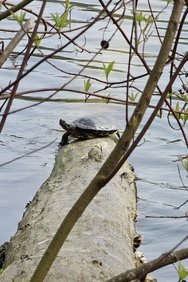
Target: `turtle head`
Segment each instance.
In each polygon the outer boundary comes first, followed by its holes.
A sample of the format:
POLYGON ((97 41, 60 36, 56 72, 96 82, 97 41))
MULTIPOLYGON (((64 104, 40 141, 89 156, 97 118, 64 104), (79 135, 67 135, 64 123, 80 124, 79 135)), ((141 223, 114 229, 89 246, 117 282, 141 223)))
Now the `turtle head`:
POLYGON ((73 125, 69 123, 68 123, 64 120, 60 119, 59 122, 59 123, 62 127, 63 129, 69 132, 71 132, 73 128, 73 125))

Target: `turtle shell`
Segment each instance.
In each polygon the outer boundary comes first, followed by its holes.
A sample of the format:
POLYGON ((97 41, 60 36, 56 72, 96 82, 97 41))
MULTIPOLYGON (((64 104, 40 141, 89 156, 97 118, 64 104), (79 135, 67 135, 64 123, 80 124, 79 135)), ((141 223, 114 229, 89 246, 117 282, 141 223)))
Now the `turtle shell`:
POLYGON ((97 116, 84 116, 73 121, 72 123, 75 128, 79 130, 79 129, 93 132, 94 133, 95 131, 96 135, 104 135, 104 136, 112 133, 118 130, 117 129, 117 128, 111 124, 111 123, 108 119, 97 116))

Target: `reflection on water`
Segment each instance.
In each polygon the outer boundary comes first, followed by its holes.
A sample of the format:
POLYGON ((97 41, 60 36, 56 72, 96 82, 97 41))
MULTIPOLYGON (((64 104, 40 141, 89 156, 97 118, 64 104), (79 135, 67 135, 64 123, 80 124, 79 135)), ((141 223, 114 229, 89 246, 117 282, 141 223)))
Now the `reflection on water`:
MULTIPOLYGON (((74 119, 82 115, 93 114, 111 115, 115 124, 120 130, 124 130, 125 110, 123 105, 99 103, 77 103, 45 102, 44 104, 10 115, 0 139, 1 163, 5 162, 43 146, 57 138, 53 145, 1 168, 0 177, 0 204, 1 222, 0 243, 6 241, 15 231, 27 203, 33 196, 38 188, 50 173, 54 163, 55 156, 62 134, 62 130, 58 124, 59 118, 70 120, 74 119)), ((138 232, 144 235, 145 240, 140 249, 145 252, 147 258, 152 259, 171 248, 181 240, 187 233, 187 221, 183 219, 145 218, 149 215, 160 216, 182 216, 187 210, 187 204, 178 209, 174 209, 187 200, 187 191, 183 189, 178 170, 178 164, 185 182, 187 178, 180 163, 176 162, 178 156, 185 154, 185 147, 183 141, 172 142, 180 138, 179 132, 171 129, 164 117, 156 120, 146 135, 144 140, 133 153, 129 160, 135 168, 138 179, 137 183, 139 200, 138 201, 139 214, 137 226, 138 232)), ((47 63, 41 65, 21 83, 19 91, 36 88, 59 87, 68 81, 74 73, 78 72, 87 61, 91 59, 92 53, 100 48, 100 42, 103 37, 108 39, 114 31, 114 25, 109 25, 105 34, 100 28, 105 26, 107 21, 105 20, 93 27, 87 35, 86 47, 90 52, 75 52, 75 46, 71 46, 64 50, 51 60, 60 70, 47 63)), ((115 82, 125 80, 125 74, 122 70, 127 66, 128 47, 118 32, 111 42, 109 49, 99 54, 83 73, 69 85, 70 89, 83 91, 85 76, 89 75, 100 78, 92 82, 92 92, 103 89, 105 78, 102 62, 108 63, 115 59, 115 70, 109 80, 115 82)), ((73 22, 71 27, 77 27, 88 21, 98 12, 99 6, 98 1, 83 1, 79 8, 73 9, 72 16, 73 22)), ((17 70, 13 68, 9 60, 1 71, 2 87, 6 85, 10 80, 15 78, 17 70)), ((173 266, 155 272, 160 281, 173 281, 177 278, 173 266)), ((152 34, 151 43, 147 50, 148 61, 151 66, 158 52, 160 45, 156 40, 155 34, 152 34)), ((40 49, 47 53, 64 43, 60 39, 49 36, 40 49), (45 51, 44 46, 48 46, 45 51)), ((125 94, 123 88, 113 87, 100 93, 124 99, 125 94)), ((14 110, 36 103, 34 101, 17 99, 14 103, 14 110)), ((86 98, 73 92, 63 91, 54 98, 86 98)), ((144 71, 139 60, 135 59, 133 63, 133 72, 136 76, 144 71)), ((57 12, 57 5, 50 1, 45 14, 57 12)), ((169 14, 169 10, 165 10, 158 22, 160 28, 167 23, 163 22, 169 14)), ((152 1, 156 12, 160 10, 165 1, 152 1)), ((142 90, 147 79, 146 77, 139 80, 138 87, 142 90)), ((39 50, 32 59, 31 64, 35 63, 41 55, 39 50)), ((85 44, 85 38, 81 37, 76 43, 82 46, 85 44)), ((41 1, 34 1, 33 6, 36 10, 40 7, 41 1)), ((125 30, 130 30, 129 21, 127 16, 125 30)), ((30 96, 44 97, 44 93, 35 93, 30 96)), ((142 6, 143 11, 147 9, 147 1, 143 1, 142 6)), ((166 83, 166 74, 164 74, 161 87, 166 83)), ((131 17, 131 8, 127 14, 131 17)))

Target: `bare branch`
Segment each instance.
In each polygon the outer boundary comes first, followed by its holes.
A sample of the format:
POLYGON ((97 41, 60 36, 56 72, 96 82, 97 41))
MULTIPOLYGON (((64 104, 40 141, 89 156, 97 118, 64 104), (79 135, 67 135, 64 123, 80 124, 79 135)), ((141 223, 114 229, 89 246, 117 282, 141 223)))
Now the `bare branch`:
POLYGON ((34 1, 32 0, 24 0, 22 1, 16 5, 12 7, 13 8, 7 10, 7 11, 1 13, 0 16, 0 21, 6 18, 11 15, 11 14, 16 12, 17 11, 21 9, 30 3, 34 1))
POLYGON ((32 19, 30 19, 26 21, 26 22, 22 27, 17 33, 15 36, 10 42, 7 46, 0 54, 0 67, 1 67, 13 50, 17 45, 19 42, 23 37, 32 27, 34 23, 34 20, 32 19))
POLYGON ((121 274, 106 281, 107 282, 128 282, 135 279, 142 279, 143 275, 145 277, 147 274, 152 272, 158 269, 168 265, 184 259, 188 258, 188 248, 185 248, 172 253, 165 253, 156 259, 153 260, 147 263, 145 263, 138 267, 134 269, 126 271, 126 272, 121 274))
POLYGON ((2 167, 14 162, 25 157, 35 153, 36 152, 37 152, 46 148, 52 145, 57 139, 57 138, 55 139, 46 145, 37 149, 33 150, 32 151, 22 155, 9 161, 5 162, 1 164, 0 163, 0 167, 2 167))

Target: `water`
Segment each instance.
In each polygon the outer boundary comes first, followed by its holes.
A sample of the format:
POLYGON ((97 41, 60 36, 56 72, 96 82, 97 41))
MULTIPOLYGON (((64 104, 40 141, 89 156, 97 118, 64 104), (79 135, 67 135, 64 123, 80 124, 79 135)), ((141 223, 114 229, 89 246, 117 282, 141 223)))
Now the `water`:
MULTIPOLYGON (((110 43, 110 48, 99 54, 80 76, 70 83, 67 87, 71 92, 63 91, 54 96, 54 100, 10 115, 7 120, 6 125, 0 138, 1 164, 44 146, 55 140, 50 146, 0 168, 0 205, 1 221, 0 244, 7 240, 15 233, 18 222, 21 218, 26 205, 32 198, 42 183, 49 175, 52 169, 59 142, 62 135, 61 129, 58 124, 59 118, 73 119, 86 114, 95 114, 110 115, 117 127, 123 130, 125 118, 125 110, 124 105, 99 103, 63 103, 61 99, 84 98, 79 94, 75 93, 72 89, 84 91, 84 81, 90 75, 99 79, 92 81, 92 91, 102 90, 98 93, 124 99, 125 95, 123 88, 113 87, 104 92, 105 78, 102 62, 108 63, 115 59, 115 70, 110 77, 110 82, 124 81, 126 77, 123 71, 127 65, 128 46, 122 38, 121 34, 117 33, 110 43)), ((188 203, 177 209, 175 209, 187 200, 187 190, 183 187, 178 170, 178 165, 185 186, 187 183, 187 176, 182 167, 181 162, 177 162, 178 157, 186 154, 186 148, 179 131, 175 131, 169 127, 166 117, 162 119, 157 118, 129 160, 133 165, 137 174, 138 204, 139 213, 137 225, 137 231, 145 236, 144 244, 140 248, 149 260, 154 259, 162 253, 171 249, 183 238, 187 235, 187 220, 183 218, 170 218, 184 215, 188 208, 188 203), (150 218, 146 216, 153 216, 156 218, 150 218), (167 216, 161 219, 160 216, 167 216)), ((97 51, 103 38, 107 39, 114 33, 114 25, 109 25, 107 31, 103 32, 100 27, 106 27, 107 19, 96 24, 87 34, 87 42, 82 35, 76 43, 90 51, 75 54, 75 46, 70 46, 49 61, 62 69, 60 71, 48 63, 42 64, 20 83, 18 92, 32 89, 60 87, 72 78, 71 72, 75 73, 79 71, 87 61, 91 59, 93 55, 92 50, 97 51)), ((96 11, 99 7, 98 1, 82 1, 83 5, 74 9, 72 15, 76 22, 72 24, 72 28, 80 26, 96 15, 96 11)), ((17 68, 12 67, 12 63, 9 59, 0 71, 2 87, 15 78, 17 73, 17 68)), ((16 99, 12 109, 16 110, 37 103, 33 98, 45 97, 51 94, 51 90, 47 92, 36 92, 30 95, 28 100, 16 99)), ((177 281, 177 275, 174 267, 170 266, 153 273, 161 281, 177 281)), ((49 36, 41 46, 41 50, 47 54, 59 46, 65 44, 66 40, 60 40, 56 37, 49 36), (43 48, 48 45, 47 51, 43 48)), ((151 39, 151 44, 147 50, 149 64, 152 65, 160 46, 154 35, 151 39)), ((139 60, 134 60, 132 71, 135 76, 144 72, 139 60)), ((57 12, 58 6, 50 1, 44 14, 48 15, 53 12, 57 12)), ((162 14, 158 23, 161 28, 166 24, 164 20, 169 14, 169 9, 162 14)), ((153 8, 158 11, 165 5, 164 1, 153 1, 153 8)), ((36 51, 35 55, 28 65, 27 69, 41 57, 40 51, 36 51)), ((160 83, 161 88, 165 86, 168 73, 167 68, 160 83)), ((143 89, 147 78, 143 78, 137 81, 138 88, 143 89)), ((31 5, 33 10, 38 10, 41 4, 40 0, 31 5)), ((187 42, 184 38, 184 44, 181 48, 182 54, 186 49, 187 42)), ((25 43, 26 37, 16 51, 21 50, 25 43)), ((10 27, 18 28, 14 22, 9 22, 10 27)), ((143 1, 142 9, 147 10, 146 1, 143 1)), ((126 20, 127 27, 126 31, 129 32, 129 20, 126 20)), ((21 60, 21 56, 15 60, 19 64, 21 60)), ((181 85, 177 80, 176 87, 181 85)), ((187 33, 185 28, 184 34, 185 38, 187 33)), ((10 34, 6 34, 7 39, 10 34)))

